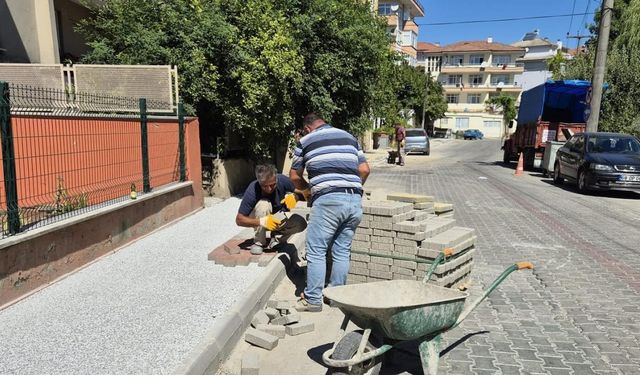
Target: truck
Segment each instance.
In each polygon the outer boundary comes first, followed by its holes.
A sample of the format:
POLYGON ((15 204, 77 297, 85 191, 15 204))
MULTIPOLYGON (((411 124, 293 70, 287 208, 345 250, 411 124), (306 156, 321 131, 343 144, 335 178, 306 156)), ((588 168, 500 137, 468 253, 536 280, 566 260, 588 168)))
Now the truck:
POLYGON ((584 132, 586 128, 586 120, 589 114, 589 104, 591 93, 591 82, 582 80, 557 80, 546 82, 523 92, 518 113, 516 130, 503 144, 503 160, 506 164, 518 159, 520 154, 523 154, 524 169, 529 170, 541 167, 547 141, 564 142, 574 133, 584 132))

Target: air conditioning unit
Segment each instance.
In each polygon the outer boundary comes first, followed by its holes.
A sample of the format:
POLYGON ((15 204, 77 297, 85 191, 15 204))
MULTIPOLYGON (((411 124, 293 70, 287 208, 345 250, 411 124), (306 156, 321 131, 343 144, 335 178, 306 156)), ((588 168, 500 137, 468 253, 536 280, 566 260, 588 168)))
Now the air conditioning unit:
POLYGON ((498 82, 497 85, 498 88, 503 88, 504 86, 504 82, 498 82))

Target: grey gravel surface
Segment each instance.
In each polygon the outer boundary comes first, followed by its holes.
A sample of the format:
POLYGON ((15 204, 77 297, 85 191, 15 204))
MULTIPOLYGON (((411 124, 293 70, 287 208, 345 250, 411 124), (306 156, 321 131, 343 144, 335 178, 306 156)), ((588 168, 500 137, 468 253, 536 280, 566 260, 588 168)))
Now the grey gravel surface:
POLYGON ((207 253, 240 231, 234 222, 240 200, 233 198, 204 209, 195 214, 138 241, 0 312, 0 374, 157 374, 172 373, 188 355, 219 316, 233 304, 263 269, 256 266, 225 268, 207 260, 207 253))

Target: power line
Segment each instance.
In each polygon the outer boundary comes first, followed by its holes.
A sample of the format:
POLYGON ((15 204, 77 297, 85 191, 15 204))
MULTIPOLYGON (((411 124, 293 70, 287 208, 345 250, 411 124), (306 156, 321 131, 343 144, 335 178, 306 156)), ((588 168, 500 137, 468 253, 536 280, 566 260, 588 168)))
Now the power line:
POLYGON ((524 17, 511 18, 495 19, 479 20, 457 21, 446 22, 430 23, 417 23, 417 25, 422 26, 441 26, 448 25, 467 24, 480 23, 503 22, 518 21, 522 20, 541 19, 559 18, 576 16, 594 14, 594 12, 587 13, 578 13, 555 15, 547 15, 524 17))
MULTIPOLYGON (((570 35, 572 27, 572 25, 574 17, 572 16, 571 15, 571 19, 568 32, 567 33, 567 37, 565 40, 565 44, 569 45, 568 44, 568 36, 570 35)), ((572 13, 572 14, 575 12, 576 0, 573 0, 572 13)))

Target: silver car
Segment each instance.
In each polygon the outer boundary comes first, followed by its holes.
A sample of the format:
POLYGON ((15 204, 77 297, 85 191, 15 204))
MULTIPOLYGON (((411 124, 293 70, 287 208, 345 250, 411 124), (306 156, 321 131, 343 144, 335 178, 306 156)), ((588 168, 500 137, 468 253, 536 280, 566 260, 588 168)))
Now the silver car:
POLYGON ((426 155, 430 155, 430 144, 429 139, 425 130, 420 128, 414 128, 410 129, 406 129, 405 147, 405 151, 407 154, 411 152, 417 152, 422 153, 426 155))

